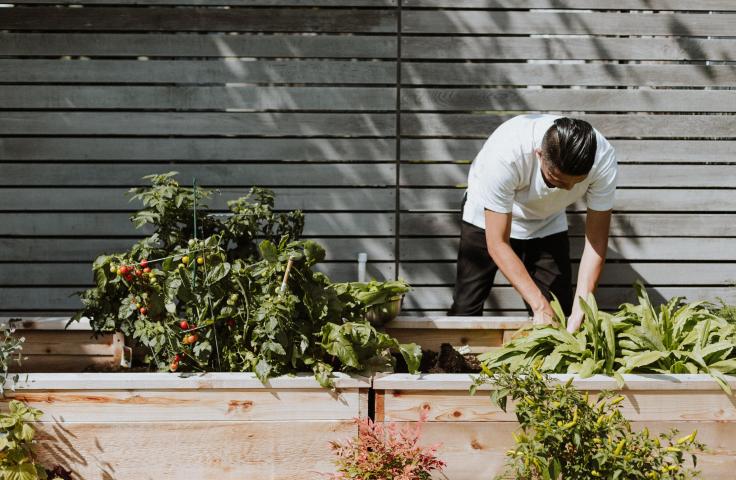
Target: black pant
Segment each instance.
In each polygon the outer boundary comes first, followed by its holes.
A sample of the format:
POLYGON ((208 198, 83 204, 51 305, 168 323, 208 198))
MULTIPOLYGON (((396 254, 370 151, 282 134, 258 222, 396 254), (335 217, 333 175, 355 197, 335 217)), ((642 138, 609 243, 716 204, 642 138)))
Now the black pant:
MULTIPOLYGON (((447 314, 451 316, 482 316, 483 306, 490 292, 498 268, 488 252, 484 230, 464 221, 461 227, 461 237, 457 265, 457 275, 452 306, 447 314)), ((509 244, 522 261, 533 280, 548 300, 552 300, 552 292, 558 298, 565 314, 569 315, 571 311, 573 295, 571 283, 571 271, 568 236, 566 231, 545 237, 526 240, 511 239, 509 244)), ((527 310, 531 314, 531 307, 525 302, 527 310)))

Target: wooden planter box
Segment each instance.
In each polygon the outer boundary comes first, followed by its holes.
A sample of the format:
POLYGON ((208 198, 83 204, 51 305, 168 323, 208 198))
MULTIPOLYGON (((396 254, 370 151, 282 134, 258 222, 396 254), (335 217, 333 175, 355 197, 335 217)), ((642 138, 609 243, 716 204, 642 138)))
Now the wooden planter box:
POLYGON ((16 362, 11 362, 11 371, 29 373, 34 372, 81 372, 90 367, 107 368, 119 366, 125 350, 124 335, 120 333, 101 335, 95 338, 86 319, 71 324, 68 329, 64 328, 70 318, 53 317, 12 318, 0 318, 0 322, 16 328, 15 336, 26 338, 22 350, 23 361, 19 367, 16 362))
POLYGON ((385 331, 403 343, 415 342, 425 349, 439 351, 441 343, 448 343, 455 347, 468 346, 470 353, 483 353, 502 346, 517 330, 532 323, 528 317, 454 317, 438 316, 436 317, 399 317, 385 325, 385 331))
POLYGON ((208 479, 296 479, 315 478, 315 472, 334 471, 329 441, 351 437, 358 431, 352 418, 367 415, 369 378, 338 374, 335 392, 323 388, 309 375, 273 378, 266 387, 250 373, 212 373, 186 376, 170 373, 47 373, 23 375, 14 392, 7 390, 7 400, 17 399, 43 411, 45 416, 36 425, 39 430, 38 458, 48 467, 59 464, 73 471, 79 480, 208 479))
MULTIPOLYGON (((473 396, 469 396, 470 374, 427 374, 423 375, 393 374, 374 378, 376 421, 415 422, 422 408, 429 408, 429 421, 424 427, 423 444, 442 443, 438 455, 447 462, 446 475, 451 480, 475 480, 481 478, 492 478, 501 471, 505 461, 505 451, 514 445, 511 433, 519 427, 512 409, 505 413, 490 403, 487 384, 473 396)), ((620 392, 626 397, 623 403, 623 413, 638 428, 646 426, 653 432, 662 432, 674 427, 687 434, 697 428, 699 439, 708 445, 712 452, 699 456, 698 466, 704 480, 733 479, 736 471, 736 400, 726 395, 711 378, 705 375, 625 375, 626 385, 620 392)), ((577 388, 593 392, 617 389, 615 382, 607 376, 596 376, 586 379, 575 379, 574 384, 577 388)), ((570 375, 555 375, 561 381, 566 381, 570 375)), ((732 388, 736 388, 736 378, 731 383, 732 388)))

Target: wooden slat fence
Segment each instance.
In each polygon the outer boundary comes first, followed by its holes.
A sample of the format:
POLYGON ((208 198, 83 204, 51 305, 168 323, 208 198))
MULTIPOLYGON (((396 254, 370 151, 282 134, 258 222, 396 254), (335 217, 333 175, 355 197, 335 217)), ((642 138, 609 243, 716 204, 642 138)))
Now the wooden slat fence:
MULTIPOLYGON (((275 188, 279 209, 301 208, 307 212, 306 235, 320 240, 329 250, 324 270, 338 280, 354 279, 357 252, 369 252, 369 273, 381 279, 401 276, 417 287, 405 304, 406 313, 440 314, 450 305, 459 228, 459 205, 469 165, 487 137, 502 121, 523 112, 553 112, 587 119, 614 143, 622 170, 608 264, 598 294, 604 307, 614 307, 631 296, 630 284, 638 277, 653 285, 659 298, 675 295, 736 301, 736 199, 736 99, 736 4, 727 0, 622 0, 614 4, 589 0, 356 0, 79 0, 72 2, 24 0, 0 6, 0 310, 0 315, 65 315, 79 304, 70 294, 91 284, 90 263, 98 253, 121 250, 146 232, 133 229, 127 218, 136 207, 123 194, 146 174, 177 170, 182 180, 224 190, 212 206, 219 210, 254 184, 275 188)), ((490 314, 520 315, 524 306, 502 276, 487 307, 490 314)), ((584 206, 570 208, 573 259, 581 257, 584 206)))

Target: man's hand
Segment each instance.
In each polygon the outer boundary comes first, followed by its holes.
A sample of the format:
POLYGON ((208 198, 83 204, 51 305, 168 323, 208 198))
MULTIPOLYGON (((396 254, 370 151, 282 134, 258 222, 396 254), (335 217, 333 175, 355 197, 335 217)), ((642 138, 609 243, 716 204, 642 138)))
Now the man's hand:
POLYGON ((545 298, 543 303, 539 306, 533 310, 533 325, 549 325, 554 323, 554 312, 549 303, 545 298))
POLYGON ((573 333, 578 330, 583 320, 583 312, 580 307, 578 302, 575 302, 573 309, 571 314, 567 320, 567 332, 573 333))

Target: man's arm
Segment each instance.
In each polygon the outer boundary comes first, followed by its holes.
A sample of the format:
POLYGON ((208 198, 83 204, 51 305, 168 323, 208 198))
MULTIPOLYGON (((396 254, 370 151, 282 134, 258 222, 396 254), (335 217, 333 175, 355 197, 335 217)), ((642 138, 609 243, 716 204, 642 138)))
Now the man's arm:
POLYGON ((493 260, 500 270, 522 297, 532 308, 534 315, 534 323, 549 323, 554 317, 554 313, 549 303, 528 273, 523 263, 513 250, 510 244, 510 236, 512 213, 501 213, 485 210, 485 228, 487 248, 493 260))
POLYGON ((587 300, 589 294, 594 292, 600 277, 605 261, 608 243, 611 214, 611 210, 605 211, 596 211, 588 209, 586 214, 585 245, 579 268, 577 283, 572 312, 567 325, 567 330, 573 332, 577 330, 582 322, 583 314, 579 302, 580 297, 587 300))

